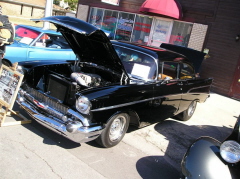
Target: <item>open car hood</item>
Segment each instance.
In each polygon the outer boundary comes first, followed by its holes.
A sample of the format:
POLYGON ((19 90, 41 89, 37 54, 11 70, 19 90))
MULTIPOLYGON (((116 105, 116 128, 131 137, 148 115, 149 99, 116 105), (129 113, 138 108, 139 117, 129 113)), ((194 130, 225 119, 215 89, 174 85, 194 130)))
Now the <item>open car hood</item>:
POLYGON ((57 27, 57 31, 61 32, 63 36, 69 44, 73 51, 79 58, 80 62, 86 62, 93 63, 98 65, 103 66, 109 70, 109 69, 116 73, 120 75, 123 73, 127 74, 125 71, 124 67, 115 50, 105 33, 92 25, 83 21, 79 19, 67 16, 50 16, 52 17, 47 17, 39 19, 33 19, 33 21, 43 21, 53 23, 57 27))

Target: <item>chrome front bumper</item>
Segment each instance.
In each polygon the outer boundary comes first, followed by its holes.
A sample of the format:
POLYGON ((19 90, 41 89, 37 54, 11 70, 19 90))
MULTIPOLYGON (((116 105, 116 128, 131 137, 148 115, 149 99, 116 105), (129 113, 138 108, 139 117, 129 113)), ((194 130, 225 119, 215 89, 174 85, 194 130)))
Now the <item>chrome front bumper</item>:
POLYGON ((33 101, 37 101, 34 97, 28 94, 24 91, 23 90, 19 90, 18 96, 16 101, 31 117, 44 126, 65 137, 75 142, 80 143, 91 141, 97 138, 101 133, 104 127, 100 126, 91 126, 88 122, 83 116, 76 112, 70 109, 68 109, 67 113, 72 116, 76 119, 77 118, 79 120, 67 120, 65 114, 62 114, 58 111, 56 111, 52 108, 47 105, 44 106, 44 101, 42 104, 41 102, 41 107, 35 104, 31 101, 28 99, 32 99, 33 101), (51 110, 51 114, 55 113, 58 115, 52 116, 54 115, 49 115, 49 117, 44 114, 51 110), (62 119, 60 118, 55 117, 58 116, 63 116, 62 119))

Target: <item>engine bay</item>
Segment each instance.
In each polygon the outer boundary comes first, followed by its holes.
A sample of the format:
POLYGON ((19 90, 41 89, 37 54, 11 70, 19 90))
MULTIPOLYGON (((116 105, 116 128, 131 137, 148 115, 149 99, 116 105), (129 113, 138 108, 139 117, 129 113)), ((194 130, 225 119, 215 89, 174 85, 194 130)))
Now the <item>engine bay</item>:
POLYGON ((93 88, 105 86, 110 85, 114 83, 120 83, 121 79, 121 76, 101 67, 94 65, 82 63, 65 63, 63 64, 56 64, 44 66, 40 66, 33 68, 33 70, 28 72, 26 76, 23 77, 25 78, 24 82, 27 86, 35 89, 44 93, 45 94, 54 98, 62 103, 69 104, 75 104, 75 97, 76 93, 81 93, 82 90, 86 90, 89 88, 93 88))

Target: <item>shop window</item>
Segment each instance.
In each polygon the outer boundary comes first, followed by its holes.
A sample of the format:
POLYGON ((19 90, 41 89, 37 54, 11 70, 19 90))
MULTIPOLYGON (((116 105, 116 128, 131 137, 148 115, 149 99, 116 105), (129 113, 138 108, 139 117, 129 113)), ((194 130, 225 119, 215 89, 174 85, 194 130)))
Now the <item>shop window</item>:
POLYGON ((118 21, 116 29, 115 38, 117 40, 119 40, 130 41, 132 33, 134 21, 135 19, 135 14, 126 13, 120 12, 118 17, 118 21))
POLYGON ((93 25, 100 29, 102 28, 103 16, 104 11, 103 9, 93 8, 92 7, 90 14, 88 22, 93 25))
POLYGON ((181 46, 188 47, 189 40, 193 24, 184 22, 176 21, 174 21, 172 30, 169 43, 172 44, 181 46))
POLYGON ((157 47, 160 47, 161 43, 168 43, 169 41, 170 36, 172 28, 172 25, 173 21, 171 19, 155 18, 153 24, 151 32, 151 35, 148 46, 149 45, 157 47))
POLYGON ((158 47, 163 43, 168 43, 185 47, 191 48, 196 50, 201 51, 204 42, 208 27, 207 25, 185 22, 171 20, 173 19, 162 18, 130 13, 97 8, 91 8, 89 17, 88 22, 96 27, 105 31, 110 35, 109 39, 114 39, 118 40, 129 41, 136 43, 141 43, 145 45, 153 46, 158 47))
POLYGON ((152 18, 148 16, 136 15, 136 17, 134 27, 133 33, 131 41, 137 43, 147 44, 149 37, 151 29, 152 22, 152 18))
POLYGON ((113 39, 114 37, 115 32, 117 23, 118 12, 116 11, 105 10, 104 14, 103 21, 101 29, 108 31, 110 34, 110 39, 113 39))

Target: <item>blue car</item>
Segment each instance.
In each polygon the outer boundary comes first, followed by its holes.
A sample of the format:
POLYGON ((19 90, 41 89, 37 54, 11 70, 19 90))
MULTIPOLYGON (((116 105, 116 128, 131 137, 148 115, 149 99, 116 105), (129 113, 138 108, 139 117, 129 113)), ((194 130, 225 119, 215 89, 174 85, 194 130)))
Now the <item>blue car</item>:
POLYGON ((8 66, 16 62, 23 61, 27 61, 52 60, 75 60, 76 56, 66 41, 62 36, 61 33, 57 32, 53 30, 43 30, 42 28, 25 25, 15 25, 15 39, 13 44, 7 46, 5 56, 2 62, 8 66))

